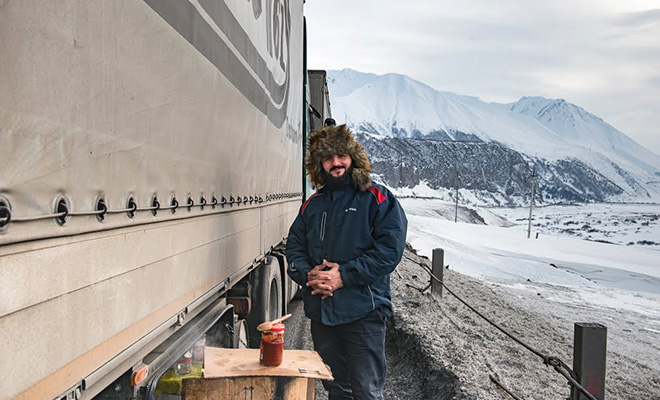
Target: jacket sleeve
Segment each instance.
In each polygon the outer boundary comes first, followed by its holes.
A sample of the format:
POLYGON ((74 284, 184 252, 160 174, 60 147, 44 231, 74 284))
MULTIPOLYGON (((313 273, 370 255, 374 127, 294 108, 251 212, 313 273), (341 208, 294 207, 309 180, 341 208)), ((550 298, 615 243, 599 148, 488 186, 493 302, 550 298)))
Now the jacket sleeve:
POLYGON ((295 282, 304 287, 307 282, 307 274, 311 271, 312 267, 309 261, 307 240, 305 222, 301 211, 294 221, 289 231, 285 248, 288 265, 287 273, 295 282))
POLYGON ((368 285, 385 275, 389 274, 396 268, 402 257, 405 244, 407 228, 407 221, 404 211, 394 196, 388 192, 386 201, 380 203, 373 227, 372 236, 375 241, 373 247, 357 258, 349 261, 340 266, 340 272, 344 287, 349 287, 357 285, 368 285))

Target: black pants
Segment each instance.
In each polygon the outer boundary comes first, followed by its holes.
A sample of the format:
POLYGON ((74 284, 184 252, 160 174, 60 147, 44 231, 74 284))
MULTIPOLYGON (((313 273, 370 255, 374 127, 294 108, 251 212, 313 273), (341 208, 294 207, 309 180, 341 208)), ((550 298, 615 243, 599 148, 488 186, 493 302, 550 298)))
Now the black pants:
POLYGON ((320 355, 325 363, 329 365, 335 381, 322 381, 324 386, 329 393, 329 400, 353 399, 358 400, 382 400, 386 373, 385 346, 386 319, 379 310, 375 310, 359 320, 346 324, 334 326, 328 326, 316 321, 311 320, 311 331, 315 349, 320 355))

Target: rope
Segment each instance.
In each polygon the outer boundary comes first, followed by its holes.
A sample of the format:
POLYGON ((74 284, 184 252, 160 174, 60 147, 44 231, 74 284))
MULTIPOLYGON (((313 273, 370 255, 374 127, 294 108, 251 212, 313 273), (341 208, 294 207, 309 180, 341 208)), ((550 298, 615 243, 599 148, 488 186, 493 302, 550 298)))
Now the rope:
POLYGON ((59 213, 47 214, 38 216, 28 217, 16 218, 12 217, 11 222, 28 222, 41 220, 54 218, 58 218, 66 216, 68 214, 65 212, 61 212, 59 213))
POLYGON ((94 216, 103 214, 107 212, 107 210, 102 209, 100 210, 89 211, 75 212, 70 212, 69 211, 68 216, 94 216))
MULTIPOLYGON (((294 193, 267 194, 265 198, 259 195, 249 196, 238 196, 235 200, 232 196, 228 202, 223 195, 220 202, 214 195, 209 204, 203 196, 197 204, 190 197, 185 204, 180 204, 174 197, 170 206, 161 206, 158 200, 153 201, 153 205, 148 207, 137 207, 137 203, 132 200, 133 207, 117 209, 109 209, 105 204, 99 205, 100 209, 87 211, 65 211, 34 216, 22 217, 18 217, 14 216, 12 210, 5 203, 0 204, 0 228, 4 228, 13 223, 21 223, 52 219, 61 219, 62 224, 66 222, 66 218, 70 217, 91 216, 98 216, 101 220, 107 214, 116 214, 127 213, 131 219, 136 212, 150 211, 154 213, 160 210, 171 210, 176 211, 178 208, 185 207, 191 212, 193 207, 199 207, 202 211, 209 206, 213 209, 219 206, 238 204, 248 205, 249 204, 260 204, 264 202, 273 202, 279 200, 293 198, 302 196, 301 192, 294 193)), ((210 214, 219 213, 220 210, 210 212, 210 214)))
POLYGON ((572 369, 557 357, 547 355, 527 344, 487 317, 470 305, 457 295, 441 280, 435 276, 428 266, 412 259, 406 256, 406 258, 422 267, 432 278, 443 286, 448 292, 459 300, 463 304, 487 322, 513 340, 542 359, 545 365, 552 366, 555 371, 559 373, 567 379, 571 385, 577 389, 590 400, 598 400, 577 382, 577 377, 572 369))
POLYGON ((513 399, 516 400, 522 400, 521 398, 513 393, 508 389, 492 375, 489 375, 490 380, 494 383, 503 391, 513 399))

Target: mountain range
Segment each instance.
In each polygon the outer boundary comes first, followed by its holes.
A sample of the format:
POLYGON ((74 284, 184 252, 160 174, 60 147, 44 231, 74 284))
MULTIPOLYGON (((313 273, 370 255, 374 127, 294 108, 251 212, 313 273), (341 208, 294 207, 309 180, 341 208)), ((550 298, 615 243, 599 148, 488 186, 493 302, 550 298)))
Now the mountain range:
POLYGON ((660 157, 643 147, 598 117, 562 99, 548 99, 541 97, 525 97, 511 104, 488 103, 474 97, 438 91, 425 84, 400 74, 377 75, 346 69, 338 71, 328 71, 328 83, 333 117, 340 123, 346 123, 358 136, 370 156, 375 177, 399 195, 427 196, 453 200, 457 192, 461 201, 481 205, 528 205, 533 180, 536 187, 535 202, 539 204, 581 202, 660 202, 660 157))

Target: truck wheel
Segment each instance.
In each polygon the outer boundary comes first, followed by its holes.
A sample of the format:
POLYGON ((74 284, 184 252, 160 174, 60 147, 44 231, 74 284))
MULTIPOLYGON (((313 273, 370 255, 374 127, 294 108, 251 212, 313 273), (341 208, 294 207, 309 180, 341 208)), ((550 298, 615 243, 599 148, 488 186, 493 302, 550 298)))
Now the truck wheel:
POLYGON ((239 319, 234 325, 234 347, 239 349, 244 348, 248 348, 248 326, 245 319, 239 319))
POLYGON ((294 288, 294 295, 292 296, 292 300, 302 300, 302 294, 303 292, 302 287, 294 282, 293 286, 294 288))
POLYGON ((250 314, 245 318, 248 325, 248 342, 251 348, 259 348, 261 340, 261 333, 255 329, 260 323, 278 318, 281 314, 282 306, 282 280, 278 260, 274 257, 270 256, 266 258, 266 262, 255 269, 250 276, 251 291, 250 295, 252 304, 252 308, 250 314))

